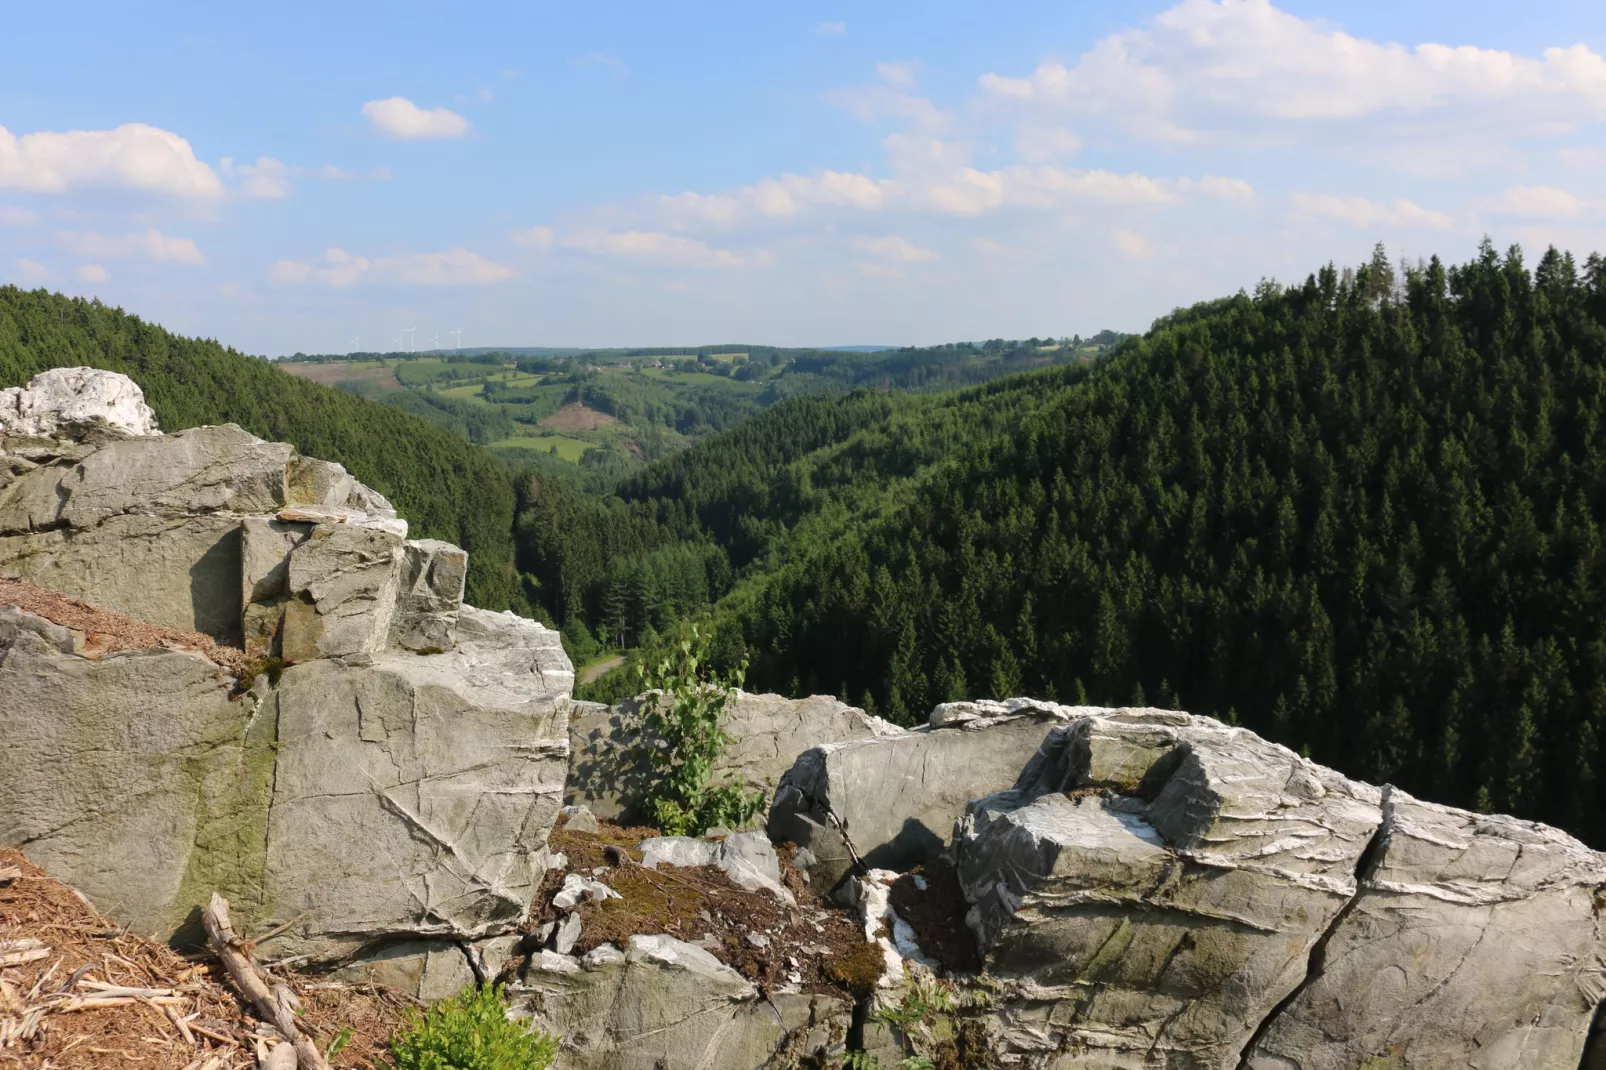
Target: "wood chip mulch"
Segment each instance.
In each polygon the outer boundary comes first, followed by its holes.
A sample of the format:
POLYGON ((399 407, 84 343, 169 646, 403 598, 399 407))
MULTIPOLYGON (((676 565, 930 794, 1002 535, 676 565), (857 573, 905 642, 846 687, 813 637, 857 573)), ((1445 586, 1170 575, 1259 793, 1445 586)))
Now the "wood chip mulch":
POLYGON ((187 650, 202 654, 237 677, 247 669, 248 660, 243 650, 220 643, 205 634, 160 626, 112 612, 0 573, 0 605, 16 606, 84 636, 83 652, 86 656, 160 648, 187 650))
MULTIPOLYGON (((39 1070, 244 1070, 257 1065, 256 1021, 235 996, 217 963, 190 961, 163 944, 126 933, 95 911, 78 892, 52 879, 15 850, 0 850, 0 1067, 39 1070)), ((414 1003, 379 986, 348 986, 297 979, 291 986, 299 992, 310 1033, 323 1048, 345 1036, 332 1064, 341 1068, 375 1066, 391 1033, 403 1022, 414 1003)))

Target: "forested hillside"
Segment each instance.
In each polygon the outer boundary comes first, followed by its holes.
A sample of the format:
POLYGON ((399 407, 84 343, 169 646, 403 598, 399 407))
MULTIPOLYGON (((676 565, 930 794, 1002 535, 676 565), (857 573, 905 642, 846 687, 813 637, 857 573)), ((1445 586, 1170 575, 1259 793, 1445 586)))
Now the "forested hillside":
POLYGON ((1606 489, 1606 262, 1592 256, 1582 270, 1552 249, 1531 273, 1515 248, 1503 258, 1487 245, 1471 264, 1394 273, 1384 256, 1352 274, 1327 269, 1288 290, 1273 286, 1171 315, 1123 356, 1074 384, 1063 371, 1033 377, 1045 399, 1000 433, 979 434, 886 516, 810 546, 721 605, 721 626, 740 635, 756 686, 843 693, 905 720, 941 699, 1021 693, 1104 703, 1155 702, 1236 720, 1347 771, 1437 799, 1557 822, 1599 843, 1606 839, 1599 761, 1606 716, 1606 562, 1602 542, 1606 489))
POLYGON ((838 694, 908 724, 942 699, 1023 694, 1107 704, 1160 703, 1237 721, 1347 771, 1436 799, 1544 819, 1606 843, 1599 761, 1606 720, 1606 429, 1606 263, 1547 253, 1535 270, 1486 246, 1471 264, 1396 271, 1382 254, 1355 272, 1326 269, 1290 289, 1274 285, 1172 314, 1105 362, 1018 375, 954 394, 861 394, 791 403, 634 476, 604 505, 535 479, 524 487, 519 554, 559 618, 637 639, 710 601, 722 658, 751 657, 750 687, 838 694))
POLYGON ((264 361, 243 355, 214 341, 183 338, 98 302, 0 286, 0 387, 25 384, 36 372, 55 366, 86 365, 126 373, 140 384, 165 431, 202 424, 235 422, 264 439, 288 441, 306 454, 343 463, 355 476, 390 497, 418 537, 446 538, 470 550, 469 602, 495 610, 524 604, 512 571, 510 537, 515 499, 503 465, 468 441, 417 416, 292 377, 264 361))

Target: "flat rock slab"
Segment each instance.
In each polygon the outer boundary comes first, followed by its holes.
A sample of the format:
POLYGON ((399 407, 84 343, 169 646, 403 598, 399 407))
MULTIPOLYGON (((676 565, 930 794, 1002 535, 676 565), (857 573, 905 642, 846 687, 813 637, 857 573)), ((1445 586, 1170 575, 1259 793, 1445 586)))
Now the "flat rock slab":
POLYGON ((533 956, 509 994, 515 1011, 563 1038, 563 1052, 557 1064, 567 1070, 653 1070, 658 1067, 703 1067, 712 1070, 759 1070, 764 1067, 803 1065, 803 1059, 842 1045, 853 1013, 847 1002, 827 997, 776 993, 766 1000, 745 979, 704 950, 665 935, 634 936, 622 953, 605 945, 579 960, 549 952, 533 956))
POLYGON ((236 514, 272 513, 285 506, 286 470, 295 452, 289 444, 264 442, 233 424, 194 428, 164 436, 141 437, 112 441, 75 462, 44 465, 15 478, 0 493, 0 534, 14 534, 64 527, 86 529, 121 514, 190 515, 224 511, 236 514))

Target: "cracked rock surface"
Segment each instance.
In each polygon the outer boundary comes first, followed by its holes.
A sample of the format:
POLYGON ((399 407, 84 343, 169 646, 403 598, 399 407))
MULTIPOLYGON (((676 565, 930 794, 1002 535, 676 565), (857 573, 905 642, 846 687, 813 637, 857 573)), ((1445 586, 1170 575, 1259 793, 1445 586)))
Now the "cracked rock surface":
POLYGON ((20 847, 140 934, 191 942, 199 936, 193 909, 220 890, 243 927, 278 930, 271 953, 318 965, 363 958, 418 991, 443 994, 470 959, 457 947, 512 932, 545 875, 548 835, 560 804, 568 762, 567 708, 574 675, 557 634, 526 618, 461 605, 466 553, 444 542, 406 542, 406 526, 385 499, 335 464, 303 456, 230 425, 159 434, 131 379, 83 369, 81 388, 7 393, 0 409, 0 565, 38 586, 162 628, 204 633, 239 654, 222 660, 260 675, 240 681, 200 653, 109 648, 13 610, 0 623, 0 842, 20 847))
POLYGON ((1380 843, 1353 904, 1329 938, 1310 980, 1271 1021, 1243 1060, 1248 1070, 1347 1070, 1379 1058, 1395 1060, 1388 1066, 1492 1069, 1502 1067, 1578 1067, 1592 1013, 1606 993, 1598 891, 1606 884, 1606 858, 1556 829, 1503 816, 1480 815, 1420 801, 1386 788, 1380 843))
POLYGON ((577 1070, 652 1070, 656 1067, 695 1067, 716 1070, 802 1065, 802 1059, 834 1047, 839 1049, 851 1022, 852 1007, 843 1001, 816 995, 774 993, 766 1000, 749 982, 705 950, 666 935, 634 935, 622 953, 605 944, 579 960, 547 951, 532 956, 509 994, 516 1013, 532 1017, 561 1036, 564 1050, 559 1065, 577 1070))
POLYGON ((956 851, 970 915, 987 968, 1007 993, 998 1016, 1010 1046, 1027 1051, 1048 1044, 1084 1048, 1123 1065, 1231 1066, 1265 1017, 1304 979, 1311 949, 1355 893, 1355 870, 1381 821, 1378 789, 1345 779, 1245 730, 1186 715, 1139 712, 1083 718, 1053 731, 1014 789, 973 802, 961 826, 956 851))

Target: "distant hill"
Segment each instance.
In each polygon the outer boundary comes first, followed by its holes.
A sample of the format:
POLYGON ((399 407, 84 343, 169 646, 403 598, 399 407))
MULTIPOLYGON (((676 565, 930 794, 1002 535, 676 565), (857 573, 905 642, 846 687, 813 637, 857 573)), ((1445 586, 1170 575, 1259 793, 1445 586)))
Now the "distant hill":
POLYGON ((1108 331, 1096 338, 997 340, 915 348, 851 347, 800 349, 735 344, 595 350, 466 350, 460 353, 303 355, 277 362, 285 371, 407 410, 498 451, 515 464, 568 467, 570 475, 598 490, 646 462, 664 458, 788 398, 841 393, 858 387, 929 392, 983 382, 1026 368, 1091 360, 1124 336, 1108 331))
POLYGON ((141 385, 164 430, 234 421, 264 439, 292 442, 302 453, 342 463, 358 478, 388 496, 411 523, 415 536, 448 539, 470 550, 469 601, 485 608, 500 609, 524 605, 512 573, 511 544, 514 498, 505 470, 492 455, 431 421, 290 375, 272 363, 248 356, 212 341, 181 337, 96 301, 4 286, 0 288, 0 387, 20 385, 47 367, 85 365, 126 373, 141 385))

